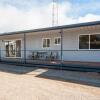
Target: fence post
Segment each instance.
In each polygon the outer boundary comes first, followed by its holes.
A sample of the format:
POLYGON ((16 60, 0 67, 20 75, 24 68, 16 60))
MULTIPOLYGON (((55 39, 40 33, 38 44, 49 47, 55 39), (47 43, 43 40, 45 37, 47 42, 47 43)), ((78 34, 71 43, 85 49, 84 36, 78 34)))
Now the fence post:
POLYGON ((1 61, 1 46, 0 48, 0 63, 1 61))
POLYGON ((23 49, 24 53, 24 64, 26 64, 26 33, 24 33, 24 51, 23 49))
POLYGON ((63 62, 63 30, 62 28, 60 32, 61 40, 61 68, 62 70, 63 62))

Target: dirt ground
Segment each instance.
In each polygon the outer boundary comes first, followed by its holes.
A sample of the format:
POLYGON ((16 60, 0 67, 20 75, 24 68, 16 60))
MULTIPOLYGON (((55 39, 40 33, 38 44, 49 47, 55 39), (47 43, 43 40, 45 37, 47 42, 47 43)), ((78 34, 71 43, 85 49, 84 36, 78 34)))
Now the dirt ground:
POLYGON ((0 100, 100 100, 100 74, 96 73, 86 72, 81 72, 67 71, 48 69, 36 68, 28 67, 16 66, 12 65, 0 64, 0 100))

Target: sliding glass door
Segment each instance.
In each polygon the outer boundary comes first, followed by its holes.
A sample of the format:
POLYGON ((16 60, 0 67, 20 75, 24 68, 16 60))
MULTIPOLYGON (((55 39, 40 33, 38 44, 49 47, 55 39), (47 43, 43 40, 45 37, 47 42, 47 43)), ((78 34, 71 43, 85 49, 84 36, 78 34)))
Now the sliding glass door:
POLYGON ((21 40, 11 40, 9 41, 5 41, 5 47, 6 57, 21 57, 21 40))

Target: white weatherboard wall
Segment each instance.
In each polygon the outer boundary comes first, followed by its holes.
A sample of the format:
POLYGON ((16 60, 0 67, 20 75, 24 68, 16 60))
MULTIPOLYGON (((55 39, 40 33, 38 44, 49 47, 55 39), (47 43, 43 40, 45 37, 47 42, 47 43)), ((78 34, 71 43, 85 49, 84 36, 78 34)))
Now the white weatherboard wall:
POLYGON ((49 31, 48 32, 44 32, 34 33, 30 35, 28 33, 26 36, 26 45, 27 51, 26 49, 27 55, 27 59, 28 57, 28 56, 32 55, 32 51, 33 53, 36 49, 38 52, 38 50, 42 51, 41 50, 45 52, 46 52, 46 49, 48 53, 48 50, 58 50, 57 52, 58 52, 60 56, 60 51, 59 50, 61 50, 61 45, 55 45, 54 42, 55 37, 60 37, 60 33, 58 32, 55 33, 54 31, 54 33, 49 31), (47 48, 43 48, 43 39, 45 38, 49 38, 51 43, 50 45, 51 46, 47 48))
POLYGON ((60 37, 60 33, 54 33, 46 32, 48 33, 43 32, 45 33, 42 32, 41 33, 35 34, 33 32, 33 35, 27 35, 26 38, 26 42, 27 40, 26 45, 27 50, 60 50, 60 45, 55 45, 54 42, 54 38, 56 37, 60 37), (49 38, 51 42, 50 47, 46 48, 44 48, 42 47, 43 43, 43 39, 45 38, 49 38))
POLYGON ((83 61, 96 62, 100 62, 100 51, 65 51, 63 54, 63 59, 69 61, 83 61))
POLYGON ((100 30, 90 29, 91 30, 85 29, 80 29, 82 30, 77 30, 71 31, 67 32, 69 31, 64 31, 63 37, 64 35, 63 40, 63 51, 64 49, 63 56, 63 60, 70 61, 83 61, 96 62, 100 62, 100 50, 79 50, 79 35, 84 34, 100 34, 100 30))

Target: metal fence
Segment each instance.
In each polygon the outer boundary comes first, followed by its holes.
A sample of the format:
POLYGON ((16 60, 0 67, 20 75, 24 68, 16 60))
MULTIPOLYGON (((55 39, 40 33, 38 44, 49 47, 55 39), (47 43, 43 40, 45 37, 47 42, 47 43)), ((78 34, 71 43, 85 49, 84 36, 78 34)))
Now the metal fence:
POLYGON ((99 59, 100 52, 99 50, 95 52, 95 50, 90 51, 88 50, 86 51, 82 50, 84 51, 80 50, 82 51, 76 50, 62 50, 64 51, 58 50, 17 50, 19 51, 13 50, 0 50, 0 61, 3 62, 10 63, 18 65, 21 64, 25 65, 27 64, 34 67, 36 65, 43 67, 55 68, 62 69, 74 70, 89 71, 93 71, 100 72, 100 66, 99 68, 100 63, 98 63, 98 67, 96 62, 91 64, 89 63, 85 63, 74 61, 75 59, 78 60, 78 59, 85 60, 85 58, 88 54, 89 58, 88 60, 96 60, 96 61, 100 62, 100 57, 99 59))
POLYGON ((0 50, 0 61, 6 61, 23 63, 48 63, 55 64, 59 64, 66 61, 86 61, 88 58, 88 61, 95 61, 100 62, 100 51, 98 50, 94 51, 96 50, 62 50, 64 51, 58 50, 17 50, 19 51, 15 50, 0 50))
POLYGON ((61 50, 18 50, 20 51, 12 50, 8 51, 10 50, 6 51, 7 50, 1 50, 0 53, 0 61, 10 62, 15 63, 30 64, 48 64, 49 65, 54 64, 52 65, 56 64, 54 65, 59 64, 61 64, 61 58, 62 60, 61 55, 61 50))

